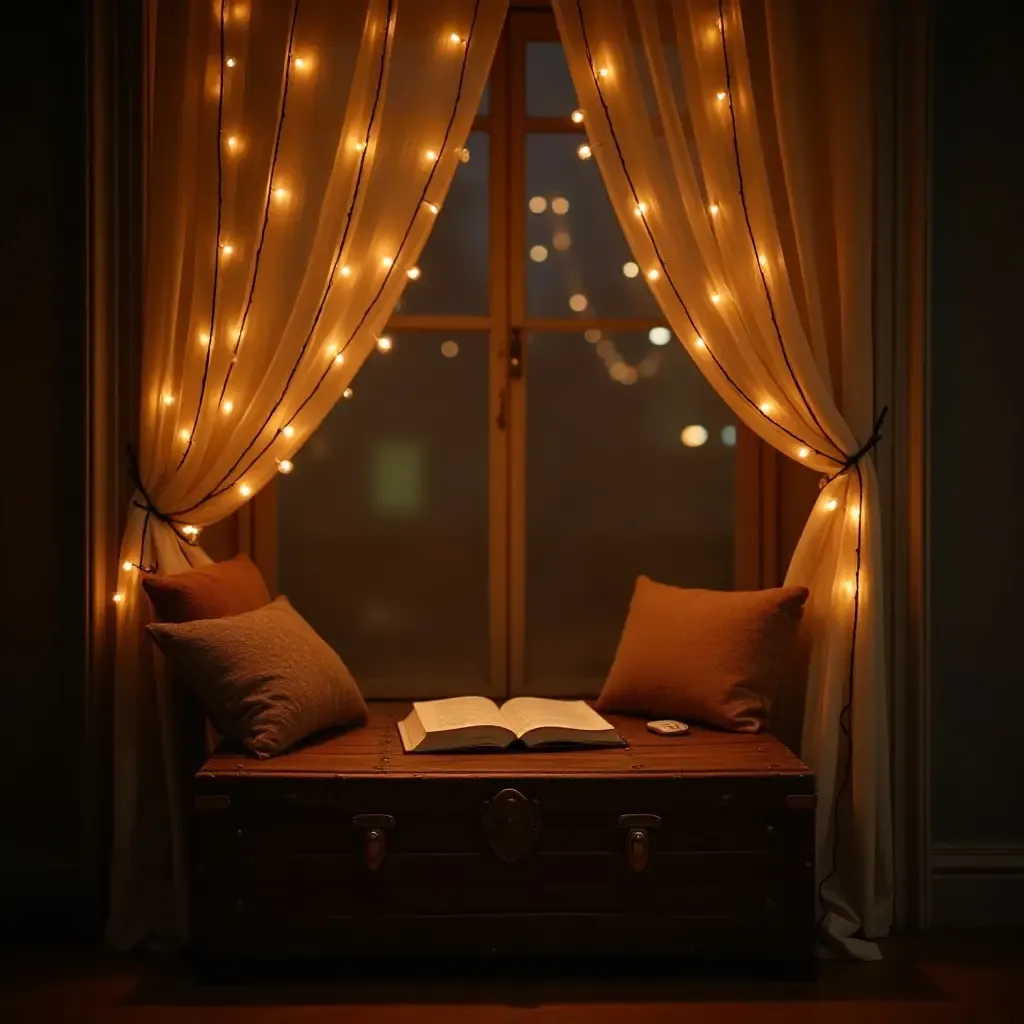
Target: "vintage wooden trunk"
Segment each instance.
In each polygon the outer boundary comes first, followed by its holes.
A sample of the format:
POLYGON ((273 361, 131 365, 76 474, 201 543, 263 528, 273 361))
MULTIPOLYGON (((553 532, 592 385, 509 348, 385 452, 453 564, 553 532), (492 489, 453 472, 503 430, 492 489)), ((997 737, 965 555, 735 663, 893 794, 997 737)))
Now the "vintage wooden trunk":
POLYGON ((809 769, 772 736, 730 734, 696 728, 688 738, 655 737, 640 720, 609 716, 628 741, 628 749, 516 753, 406 755, 394 724, 409 711, 405 704, 379 703, 366 728, 324 739, 284 756, 262 761, 223 750, 210 757, 193 779, 191 830, 193 946, 205 958, 303 954, 749 953, 811 958, 814 933, 814 781, 809 769))

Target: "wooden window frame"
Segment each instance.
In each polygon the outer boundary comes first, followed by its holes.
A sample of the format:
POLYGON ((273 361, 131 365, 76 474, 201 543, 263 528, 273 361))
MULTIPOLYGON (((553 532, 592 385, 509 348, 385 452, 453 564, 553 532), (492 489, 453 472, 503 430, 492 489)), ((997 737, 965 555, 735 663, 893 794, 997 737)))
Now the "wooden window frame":
MULTIPOLYGON (((560 41, 550 6, 511 7, 496 53, 490 77, 489 113, 475 118, 472 130, 487 132, 490 144, 489 191, 489 311, 486 315, 398 314, 389 319, 388 332, 442 331, 446 333, 485 332, 489 337, 489 528, 490 670, 487 691, 512 697, 526 693, 526 411, 528 372, 510 373, 510 340, 515 329, 525 338, 532 332, 576 334, 591 327, 611 332, 644 332, 663 323, 663 317, 534 317, 526 314, 525 253, 525 159, 528 136, 539 133, 587 135, 584 128, 565 116, 532 116, 526 111, 526 56, 529 43, 560 41)), ((738 423, 736 453, 734 580, 738 590, 780 583, 787 559, 780 550, 779 479, 782 459, 743 425, 738 423)), ((239 513, 236 534, 240 550, 249 552, 275 591, 277 582, 277 482, 272 482, 239 513)), ((424 696, 411 692, 387 696, 424 696)))

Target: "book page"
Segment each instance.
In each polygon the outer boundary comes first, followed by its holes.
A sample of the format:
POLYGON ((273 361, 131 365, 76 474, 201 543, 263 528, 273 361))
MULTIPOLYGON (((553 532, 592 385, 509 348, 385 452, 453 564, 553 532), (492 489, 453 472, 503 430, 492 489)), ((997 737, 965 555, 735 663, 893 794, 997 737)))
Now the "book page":
POLYGON ((500 710, 519 737, 536 728, 558 728, 579 731, 603 731, 611 729, 611 725, 592 709, 582 700, 570 701, 528 697, 509 699, 500 710))
POLYGON ((422 702, 414 702, 413 707, 426 733, 452 730, 483 725, 495 726, 507 730, 511 727, 494 702, 487 698, 472 696, 451 698, 422 702))

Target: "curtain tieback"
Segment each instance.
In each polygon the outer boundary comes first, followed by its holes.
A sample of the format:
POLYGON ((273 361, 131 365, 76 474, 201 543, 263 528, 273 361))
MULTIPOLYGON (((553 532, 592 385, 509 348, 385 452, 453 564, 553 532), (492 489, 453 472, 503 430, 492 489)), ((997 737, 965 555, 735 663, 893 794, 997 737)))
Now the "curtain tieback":
POLYGON ((854 454, 847 456, 840 469, 831 475, 822 478, 819 487, 823 488, 844 473, 856 467, 860 461, 874 449, 880 442, 883 436, 881 432, 889 407, 884 405, 874 425, 873 432, 867 441, 854 454))
POLYGON ((170 527, 182 542, 189 545, 195 545, 198 541, 198 530, 193 528, 186 532, 178 521, 164 512, 153 502, 142 481, 137 458, 133 448, 131 444, 127 445, 129 465, 128 473, 137 495, 142 497, 141 502, 137 497, 133 497, 132 504, 143 511, 145 515, 140 546, 140 561, 134 565, 140 572, 153 573, 157 572, 157 564, 144 564, 142 560, 144 556, 150 518, 154 518, 170 527))

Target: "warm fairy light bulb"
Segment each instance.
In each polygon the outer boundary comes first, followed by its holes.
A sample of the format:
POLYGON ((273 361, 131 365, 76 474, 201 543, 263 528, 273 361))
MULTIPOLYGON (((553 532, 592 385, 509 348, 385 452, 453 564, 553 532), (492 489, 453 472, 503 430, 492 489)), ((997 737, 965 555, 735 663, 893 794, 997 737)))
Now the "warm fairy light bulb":
POLYGON ((717 215, 719 211, 720 207, 717 203, 711 203, 708 208, 709 213, 713 216, 717 215))
POLYGON ((331 343, 326 346, 326 352, 328 357, 332 358, 336 356, 339 352, 339 346, 335 343, 331 343))
POLYGON ((852 597, 856 591, 856 582, 852 579, 846 579, 843 584, 843 588, 847 596, 852 597))
POLYGON ((338 352, 334 357, 334 364, 339 366, 344 364, 345 358, 344 353, 338 352))
POLYGON ((186 428, 182 428, 179 432, 179 438, 184 442, 188 442, 191 436, 189 430, 186 428))
POLYGON ((431 149, 427 149, 424 154, 427 160, 432 162, 437 159, 437 153, 431 149))
POLYGON ((171 406, 175 403, 175 399, 174 395, 166 392, 162 396, 162 401, 165 406, 171 406))
POLYGON ((248 497, 252 494, 252 490, 250 486, 244 482, 239 485, 239 490, 240 494, 244 497, 248 497))
POLYGON ((234 249, 233 245, 226 243, 222 243, 220 247, 225 258, 229 258, 233 255, 234 249))
POLYGON ((797 452, 797 456, 801 459, 805 459, 809 457, 810 453, 810 449, 806 447, 800 447, 797 452))
POLYGON ((381 260, 381 265, 385 268, 390 268, 393 264, 394 260, 390 257, 383 257, 381 260))
POLYGON ((629 261, 623 265, 622 270, 623 274, 628 278, 635 278, 639 273, 639 268, 637 264, 631 261, 629 261))
POLYGON ((824 507, 826 511, 835 511, 838 506, 838 502, 836 498, 831 498, 825 502, 824 507))
POLYGON ((591 146, 585 143, 577 147, 577 154, 581 160, 587 160, 591 158, 592 152, 591 146))
POLYGON ((295 433, 295 428, 290 424, 283 426, 282 432, 283 436, 288 439, 293 438, 295 433))
POLYGON ((575 293, 569 299, 569 307, 575 312, 582 312, 588 307, 588 300, 586 296, 580 293, 575 293))
POLYGON ((354 145, 354 149, 358 152, 362 152, 366 147, 366 143, 363 141, 357 141, 354 145))
POLYGON ((470 151, 464 147, 457 151, 458 160, 462 163, 468 163, 471 156, 470 151))
POLYGON ((194 539, 199 535, 200 528, 194 525, 185 524, 181 528, 181 533, 194 539))
POLYGON ((452 32, 449 36, 449 42, 454 45, 462 45, 465 41, 461 35, 456 32, 452 32))
POLYGON ((233 68, 236 66, 236 62, 234 58, 230 57, 225 61, 227 68, 233 68))
POLYGON ((542 262, 546 260, 548 256, 548 250, 545 246, 537 244, 531 247, 529 254, 530 259, 535 262, 542 262))
POLYGON ((766 415, 770 414, 773 410, 773 406, 771 402, 765 401, 760 403, 758 407, 761 413, 766 415))
POLYGON ((439 212, 439 208, 437 204, 430 202, 425 202, 425 204, 430 213, 435 215, 439 212))
POLYGON ((342 397, 345 399, 350 399, 353 395, 353 388, 348 387, 343 390, 342 397))
POLYGON ((583 122, 585 116, 584 111, 580 109, 576 109, 571 113, 570 117, 573 123, 579 124, 583 122))
POLYGON ((346 265, 342 265, 339 270, 339 276, 348 278, 351 274, 351 269, 346 265))
POLYGON ((233 410, 234 406, 234 401, 228 400, 222 403, 222 409, 225 414, 231 414, 233 410))
POLYGON ((291 473, 294 467, 293 462, 288 459, 283 459, 278 461, 278 471, 283 474, 287 474, 291 473))
POLYGON ((758 254, 758 261, 759 265, 763 268, 767 267, 767 257, 762 254, 758 254))
POLYGON ((381 336, 377 341, 377 347, 380 352, 388 352, 392 350, 393 344, 392 339, 387 336, 381 336))
POLYGON ((112 595, 112 599, 115 604, 121 604, 124 598, 123 593, 117 592, 112 595))
POLYGON ((861 514, 861 510, 859 505, 855 505, 850 507, 849 513, 851 518, 855 522, 859 520, 861 514))
POLYGON ((610 74, 610 69, 607 67, 602 67, 598 69, 597 74, 600 78, 607 78, 610 74))
POLYGON ((721 90, 716 93, 716 99, 720 102, 724 102, 727 97, 727 91, 721 90))
POLYGON ((408 278, 412 280, 417 280, 421 276, 421 272, 419 266, 414 266, 409 268, 406 272, 408 278))
POLYGON ((280 204, 286 203, 290 194, 286 188, 280 186, 273 189, 273 198, 280 204))
POLYGON ((550 206, 553 213, 560 216, 567 214, 570 207, 569 201, 564 197, 559 196, 552 199, 550 206))
POLYGON ((203 332, 199 334, 199 342, 202 348, 208 348, 210 341, 210 334, 203 332))
POLYGON ((122 564, 122 569, 127 572, 127 571, 131 571, 134 567, 133 563, 129 560, 125 560, 122 564))
POLYGON ((703 349, 707 346, 704 340, 701 336, 697 336, 694 341, 695 346, 699 349, 703 349))
POLYGON ((301 72, 307 72, 311 70, 312 66, 312 62, 310 58, 306 57, 296 57, 293 62, 295 69, 301 72))
POLYGON ((641 201, 637 203, 635 207, 634 212, 636 216, 641 217, 647 212, 647 204, 641 201))
POLYGON ((660 277, 660 272, 656 269, 653 268, 647 271, 647 279, 651 281, 657 281, 660 277))
POLYGON ((226 141, 227 148, 232 152, 236 152, 240 145, 240 141, 237 136, 232 135, 227 138, 226 141))

